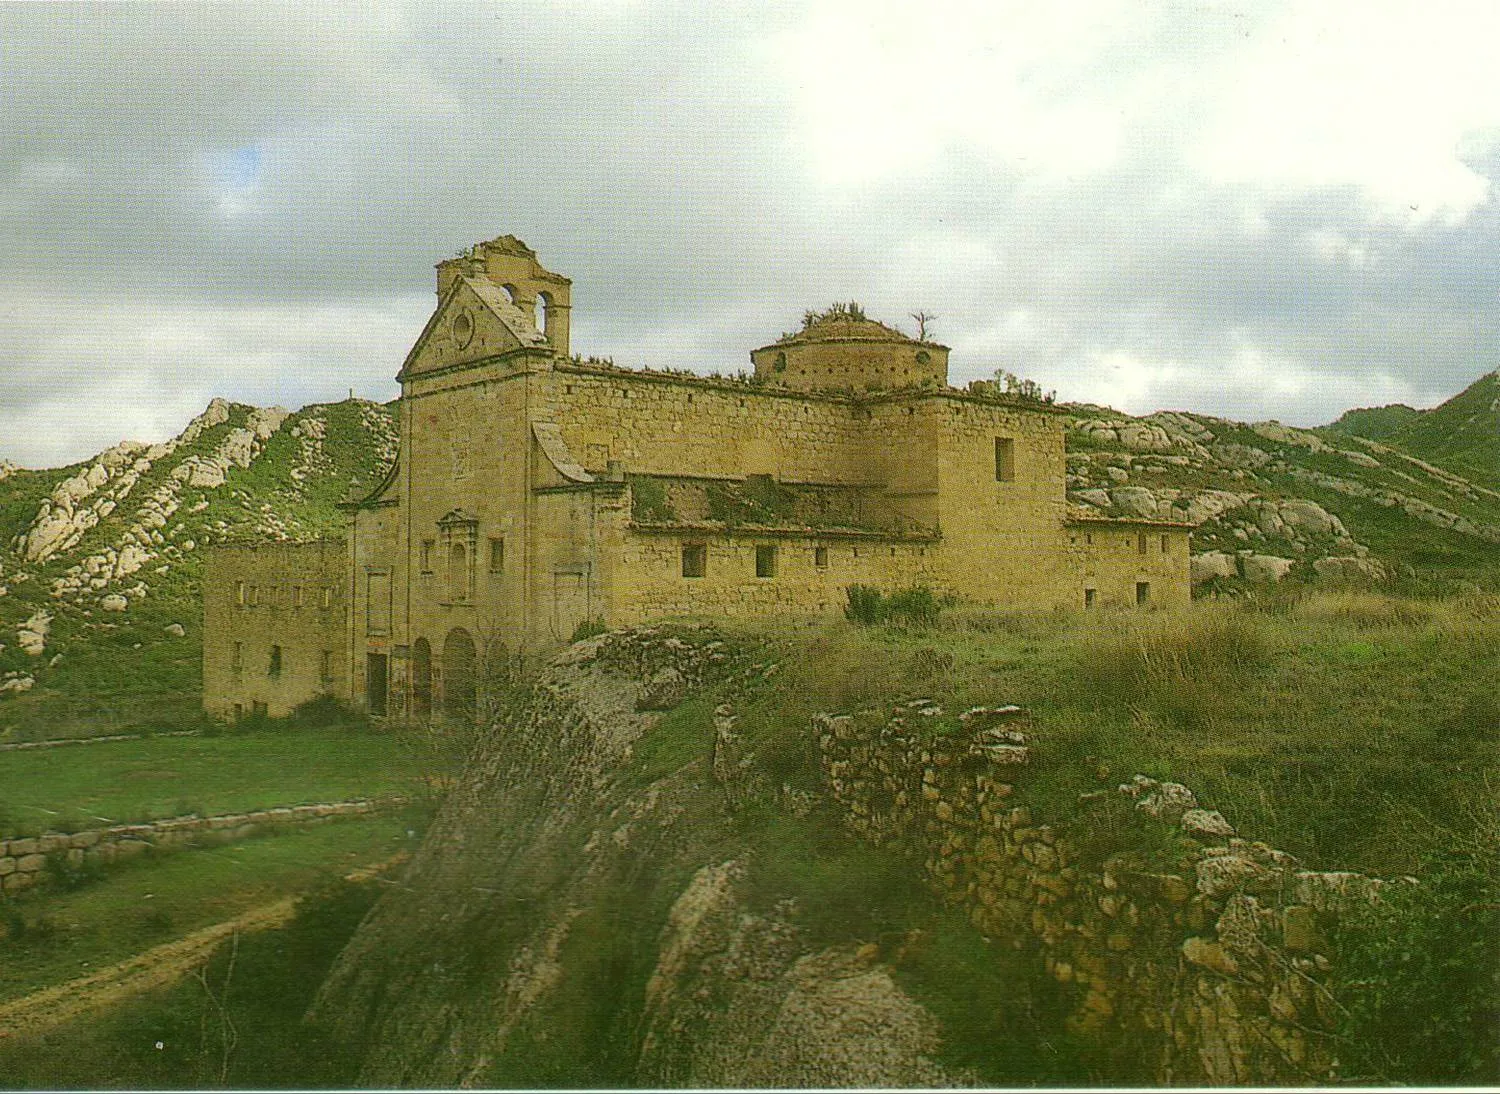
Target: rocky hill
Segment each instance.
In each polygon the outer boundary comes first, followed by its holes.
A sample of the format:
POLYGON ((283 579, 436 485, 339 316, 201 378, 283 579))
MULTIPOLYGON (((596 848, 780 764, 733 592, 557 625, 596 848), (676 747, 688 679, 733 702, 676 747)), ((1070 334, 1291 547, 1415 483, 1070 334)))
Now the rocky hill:
POLYGON ((1194 525, 1194 584, 1275 583, 1285 579, 1360 580, 1404 579, 1421 585, 1494 584, 1500 552, 1500 483, 1484 471, 1500 461, 1500 379, 1492 373, 1443 406, 1427 412, 1354 412, 1333 426, 1308 430, 1270 422, 1246 424, 1191 413, 1163 412, 1135 419, 1102 408, 1078 406, 1069 429, 1068 483, 1070 501, 1087 512, 1186 520, 1194 525), (1384 435, 1385 441, 1354 433, 1357 428, 1384 435))
POLYGON ((1432 410, 1418 411, 1400 404, 1385 407, 1349 411, 1327 430, 1381 441, 1491 487, 1500 488, 1500 370, 1485 375, 1461 393, 1432 410))
POLYGON ((214 400, 174 439, 154 445, 125 441, 80 464, 48 471, 0 467, 0 693, 12 700, 0 706, 0 734, 26 729, 28 722, 112 724, 130 720, 147 708, 157 711, 195 708, 200 669, 200 549, 229 540, 305 538, 342 529, 337 503, 356 483, 373 484, 395 456, 396 442, 392 410, 360 400, 306 407, 295 413, 214 400))

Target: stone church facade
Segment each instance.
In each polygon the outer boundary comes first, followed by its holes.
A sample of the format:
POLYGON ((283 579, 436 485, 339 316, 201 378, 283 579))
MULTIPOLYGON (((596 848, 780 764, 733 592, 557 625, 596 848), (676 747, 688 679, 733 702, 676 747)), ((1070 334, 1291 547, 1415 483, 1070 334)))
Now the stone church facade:
POLYGON ((543 268, 530 248, 506 235, 437 265, 437 307, 398 373, 400 454, 384 483, 349 508, 348 543, 218 552, 205 580, 205 675, 205 705, 219 715, 262 708, 274 715, 323 690, 382 714, 426 715, 435 709, 472 710, 478 668, 486 656, 566 642, 582 624, 622 625, 668 616, 837 616, 852 584, 892 591, 920 584, 974 603, 1025 609, 1176 603, 1189 600, 1188 526, 1169 522, 1073 518, 1066 509, 1063 412, 1043 403, 949 388, 947 347, 909 338, 848 308, 835 308, 751 354, 754 376, 738 381, 623 368, 570 356, 570 281, 543 268), (292 670, 283 659, 274 681, 260 671, 278 624, 242 592, 259 551, 278 552, 279 584, 320 587, 334 557, 344 577, 326 612, 303 614, 305 657, 317 656, 318 672, 292 670))

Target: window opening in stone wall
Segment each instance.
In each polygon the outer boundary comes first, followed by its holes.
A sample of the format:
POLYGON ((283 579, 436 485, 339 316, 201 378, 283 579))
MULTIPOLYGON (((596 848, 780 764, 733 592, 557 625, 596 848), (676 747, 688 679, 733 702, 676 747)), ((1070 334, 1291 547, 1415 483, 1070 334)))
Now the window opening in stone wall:
POLYGON ((1138 534, 1138 553, 1144 555, 1148 553, 1148 542, 1146 533, 1143 532, 1138 534))
POLYGON ((534 308, 535 323, 537 331, 543 334, 547 334, 551 301, 549 295, 544 292, 539 292, 536 298, 534 308))
POLYGON ((381 635, 389 633, 391 620, 391 588, 389 571, 371 571, 366 574, 366 585, 367 633, 381 635))
POLYGON ((282 671, 282 647, 278 645, 271 645, 270 652, 268 670, 268 676, 275 678, 280 676, 282 671))
POLYGON ((1086 545, 1093 545, 1093 537, 1091 533, 1086 533, 1085 537, 1086 545))
POLYGON ((1084 593, 1084 605, 1086 609, 1091 609, 1096 605, 1097 597, 1097 590, 1094 588, 1085 588, 1084 593))
POLYGON ((301 608, 304 603, 304 590, 302 586, 298 585, 292 587, 292 608, 301 608))
POLYGON ((325 609, 330 608, 332 604, 333 592, 332 586, 323 586, 321 592, 321 607, 325 609))
POLYGON ((242 607, 247 604, 247 588, 245 582, 239 580, 236 584, 236 601, 238 605, 242 607))
POLYGON ((333 681, 333 652, 328 650, 323 650, 320 654, 320 678, 323 684, 327 684, 333 681))
POLYGON ((490 573, 495 574, 503 573, 504 567, 504 537, 494 537, 489 539, 489 563, 488 568, 490 573))
POLYGON ((1136 582, 1136 604, 1142 606, 1149 604, 1150 600, 1150 591, 1151 587, 1149 582, 1136 582))
POLYGON ((243 671, 243 660, 244 642, 235 641, 233 645, 231 661, 231 670, 235 672, 243 671))
POLYGON ((247 586, 246 602, 247 606, 254 607, 258 605, 258 587, 254 585, 247 586))
POLYGON ((822 569, 828 568, 829 563, 828 548, 825 546, 817 546, 814 551, 814 559, 815 567, 822 569))
POLYGON ((776 570, 777 549, 775 545, 757 545, 755 551, 756 577, 761 578, 771 578, 775 576, 776 570))
POLYGON ((1014 442, 1012 438, 1002 438, 996 437, 994 442, 995 452, 995 480, 1003 482, 1015 481, 1014 442))
POLYGON ((449 551, 449 567, 448 582, 449 600, 460 601, 468 598, 468 556, 466 546, 461 543, 453 543, 449 551))
POLYGON ((233 703, 233 714, 234 720, 238 721, 242 719, 244 714, 244 708, 242 703, 233 703))
POLYGON ((268 713, 267 704, 263 701, 252 701, 251 706, 251 716, 257 718, 265 718, 268 713))
POLYGON ((435 540, 431 539, 425 539, 421 541, 420 552, 420 572, 424 574, 430 574, 432 571, 432 555, 435 545, 435 540))
POLYGON ((1170 552, 1169 537, 1166 533, 1160 536, 1160 547, 1161 553, 1166 554, 1170 552))
POLYGON ((705 576, 706 570, 706 544, 683 544, 681 554, 681 569, 683 578, 701 578, 705 576))

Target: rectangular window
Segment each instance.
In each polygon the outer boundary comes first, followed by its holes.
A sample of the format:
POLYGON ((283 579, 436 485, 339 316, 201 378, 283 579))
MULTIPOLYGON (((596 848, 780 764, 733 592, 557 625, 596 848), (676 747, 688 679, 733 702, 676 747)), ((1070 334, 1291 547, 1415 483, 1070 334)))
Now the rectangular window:
POLYGON ((1163 533, 1160 538, 1160 547, 1161 553, 1165 554, 1170 553, 1169 536, 1163 533))
POLYGON ((332 682, 333 676, 333 652, 328 650, 322 650, 320 658, 320 675, 322 682, 326 684, 332 682))
POLYGON ((247 588, 245 582, 239 580, 236 584, 236 603, 242 607, 247 605, 247 588))
POLYGON ((282 671, 282 647, 278 645, 271 646, 268 668, 268 676, 275 678, 280 676, 282 671))
POLYGON ((1138 534, 1138 554, 1145 555, 1148 551, 1148 541, 1146 533, 1143 532, 1138 534))
POLYGON ((304 590, 302 586, 298 585, 292 587, 292 608, 301 608, 304 603, 304 590))
POLYGON ((776 555, 777 549, 775 545, 758 545, 755 550, 756 577, 761 578, 771 578, 775 576, 776 570, 776 555))
POLYGON ((1136 604, 1143 606, 1149 604, 1150 600, 1150 582, 1136 582, 1136 604))
POLYGON ((827 546, 815 546, 814 557, 815 566, 820 569, 824 569, 828 568, 829 562, 829 555, 827 546))
POLYGON ((502 573, 504 569, 505 544, 503 537, 494 537, 489 539, 489 572, 495 574, 502 573))
POLYGON ((254 607, 258 605, 258 587, 254 585, 247 586, 246 601, 247 606, 254 607))
POLYGON ((321 592, 321 607, 326 610, 332 606, 333 590, 333 586, 323 586, 321 592))
POLYGON ((705 576, 706 570, 706 544, 683 544, 681 558, 682 577, 687 578, 701 578, 705 576))
POLYGON ((429 574, 432 572, 432 555, 435 545, 435 540, 429 539, 425 539, 421 541, 420 552, 420 573, 429 574))
POLYGON ((389 634, 391 617, 390 576, 388 572, 380 571, 367 572, 367 634, 389 634))
POLYGON ((242 703, 233 703, 234 720, 238 721, 242 719, 244 715, 244 708, 242 703))
POLYGON ((1015 480, 1015 465, 1014 442, 1012 438, 995 438, 994 445, 995 467, 995 481, 1008 482, 1015 480))
POLYGON ((1086 609, 1091 609, 1096 606, 1097 596, 1097 590, 1094 588, 1086 588, 1084 591, 1084 605, 1086 609))
POLYGON ((237 672, 242 671, 243 667, 243 661, 244 643, 238 641, 233 643, 231 666, 231 670, 237 672))

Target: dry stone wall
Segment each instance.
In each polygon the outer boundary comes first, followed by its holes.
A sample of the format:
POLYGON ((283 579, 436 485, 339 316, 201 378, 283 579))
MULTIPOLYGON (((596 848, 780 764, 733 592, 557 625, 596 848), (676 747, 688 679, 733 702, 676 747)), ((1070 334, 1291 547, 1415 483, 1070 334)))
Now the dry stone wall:
POLYGON ((126 824, 69 833, 48 832, 39 836, 0 840, 0 888, 6 895, 36 886, 46 880, 49 858, 60 856, 69 869, 111 865, 151 850, 175 849, 205 842, 227 842, 245 838, 271 827, 324 822, 334 818, 367 815, 400 803, 405 799, 392 798, 380 800, 364 799, 273 808, 205 817, 192 815, 139 824, 126 824))
POLYGON ((919 700, 888 710, 816 716, 825 779, 854 831, 873 843, 902 845, 922 858, 929 881, 986 935, 1038 943, 1050 975, 1075 991, 1070 1027, 1124 1038, 1160 1082, 1226 1085, 1325 1082, 1337 1078, 1337 1060, 1327 1031, 1335 1010, 1326 982, 1331 966, 1325 939, 1340 910, 1352 901, 1375 899, 1382 882, 1356 874, 1305 871, 1293 855, 1238 837, 1220 814, 1200 808, 1189 788, 1140 776, 1121 786, 1085 793, 1066 822, 1047 824, 1026 802, 1033 747, 1023 711, 1016 707, 978 708, 961 714, 956 731, 942 736, 930 729, 947 720, 937 704, 919 700), (1141 852, 1121 851, 1135 833, 1141 852))

